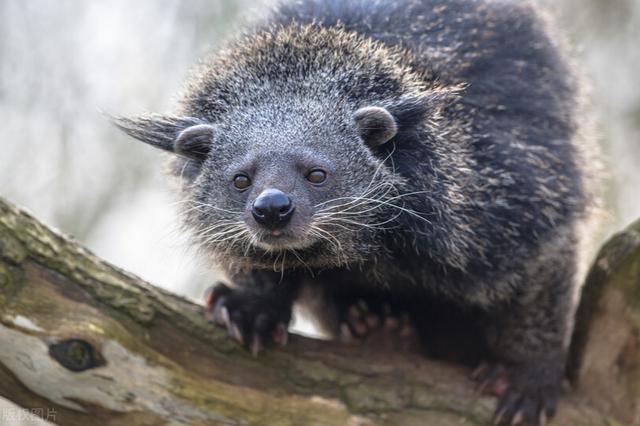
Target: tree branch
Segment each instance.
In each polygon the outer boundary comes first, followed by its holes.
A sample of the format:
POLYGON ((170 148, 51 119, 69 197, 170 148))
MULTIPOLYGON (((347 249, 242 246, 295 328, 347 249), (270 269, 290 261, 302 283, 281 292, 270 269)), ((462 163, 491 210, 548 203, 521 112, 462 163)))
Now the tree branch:
MULTIPOLYGON (((206 323, 199 306, 155 287, 99 259, 72 240, 54 232, 23 211, 0 199, 0 394, 23 407, 55 410, 55 422, 61 425, 147 425, 170 424, 209 425, 436 425, 485 424, 490 419, 495 400, 477 394, 465 368, 427 360, 414 353, 394 354, 359 345, 339 344, 294 336, 286 349, 271 349, 256 359, 227 338, 226 331, 206 323)), ((640 424, 639 402, 640 398, 640 223, 604 247, 590 278, 586 301, 581 308, 572 358, 575 374, 585 386, 571 392, 559 409, 556 425, 589 425, 616 424, 614 418, 623 424, 640 424)))

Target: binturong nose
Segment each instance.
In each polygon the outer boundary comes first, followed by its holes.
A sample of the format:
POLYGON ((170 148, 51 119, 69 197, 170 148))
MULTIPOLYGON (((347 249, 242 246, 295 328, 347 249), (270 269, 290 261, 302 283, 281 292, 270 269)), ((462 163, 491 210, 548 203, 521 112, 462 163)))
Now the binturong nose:
POLYGON ((275 229, 285 226, 290 220, 293 215, 295 208, 290 197, 281 191, 276 189, 265 189, 255 200, 252 207, 252 214, 256 222, 270 229, 275 229))

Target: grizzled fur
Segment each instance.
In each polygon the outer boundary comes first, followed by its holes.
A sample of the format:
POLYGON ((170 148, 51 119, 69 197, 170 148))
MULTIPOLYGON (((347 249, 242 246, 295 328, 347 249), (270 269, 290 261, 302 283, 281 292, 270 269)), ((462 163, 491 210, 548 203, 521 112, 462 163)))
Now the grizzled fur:
POLYGON ((498 406, 499 421, 537 423, 540 417, 552 414, 560 385, 579 274, 581 226, 589 220, 593 198, 592 168, 578 81, 537 9, 527 3, 492 0, 302 0, 282 3, 264 24, 234 42, 206 63, 191 81, 177 113, 118 120, 118 125, 137 139, 180 154, 173 142, 187 127, 206 123, 212 135, 201 153, 176 157, 173 168, 183 184, 185 222, 201 248, 227 269, 238 288, 225 291, 227 309, 246 341, 268 334, 278 322, 288 322, 293 302, 302 294, 315 294, 319 321, 335 330, 350 302, 361 298, 374 303, 382 301, 408 312, 436 356, 439 345, 428 341, 438 334, 467 340, 483 352, 464 357, 472 363, 481 358, 506 365, 510 387, 498 406), (292 221, 276 242, 251 219, 251 205, 266 188, 276 188, 288 194, 297 206, 292 221), (392 115, 398 128, 394 138, 380 146, 368 146, 357 132, 353 114, 362 107, 382 107, 392 115), (304 172, 318 166, 329 173, 325 185, 311 188, 304 179, 304 172), (251 187, 242 193, 232 187, 232 178, 240 171, 251 176, 251 187))

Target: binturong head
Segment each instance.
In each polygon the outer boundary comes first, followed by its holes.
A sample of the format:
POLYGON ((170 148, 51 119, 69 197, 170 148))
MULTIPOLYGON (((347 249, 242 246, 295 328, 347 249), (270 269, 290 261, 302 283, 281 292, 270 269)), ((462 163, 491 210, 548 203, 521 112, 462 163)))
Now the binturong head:
POLYGON ((219 262, 240 267, 262 268, 333 267, 372 260, 383 243, 384 234, 407 209, 402 208, 402 193, 407 180, 394 170, 395 145, 405 142, 411 145, 425 129, 424 122, 434 127, 442 104, 453 97, 454 90, 429 85, 424 76, 404 66, 405 54, 341 30, 295 25, 290 27, 279 27, 246 37, 209 61, 189 84, 178 113, 114 119, 116 125, 135 138, 174 154, 173 171, 182 183, 183 216, 198 245, 219 262))

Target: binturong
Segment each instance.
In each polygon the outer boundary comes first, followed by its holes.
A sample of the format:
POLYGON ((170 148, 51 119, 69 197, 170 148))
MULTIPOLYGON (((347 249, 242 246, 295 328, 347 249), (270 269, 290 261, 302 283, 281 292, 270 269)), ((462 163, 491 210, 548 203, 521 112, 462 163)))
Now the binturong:
POLYGON ((595 161, 581 82, 546 19, 532 3, 501 0, 302 0, 282 2, 260 23, 232 41, 195 71, 175 112, 114 119, 119 127, 135 138, 173 154, 172 171, 181 184, 182 218, 196 245, 227 272, 230 284, 217 284, 207 298, 210 317, 228 327, 230 335, 256 353, 271 343, 285 344, 294 303, 303 304, 326 334, 362 338, 387 315, 407 318, 429 355, 482 366, 475 373, 483 388, 499 393, 495 423, 539 425, 554 414, 560 391, 585 252, 584 235, 589 235, 596 198, 595 161))

